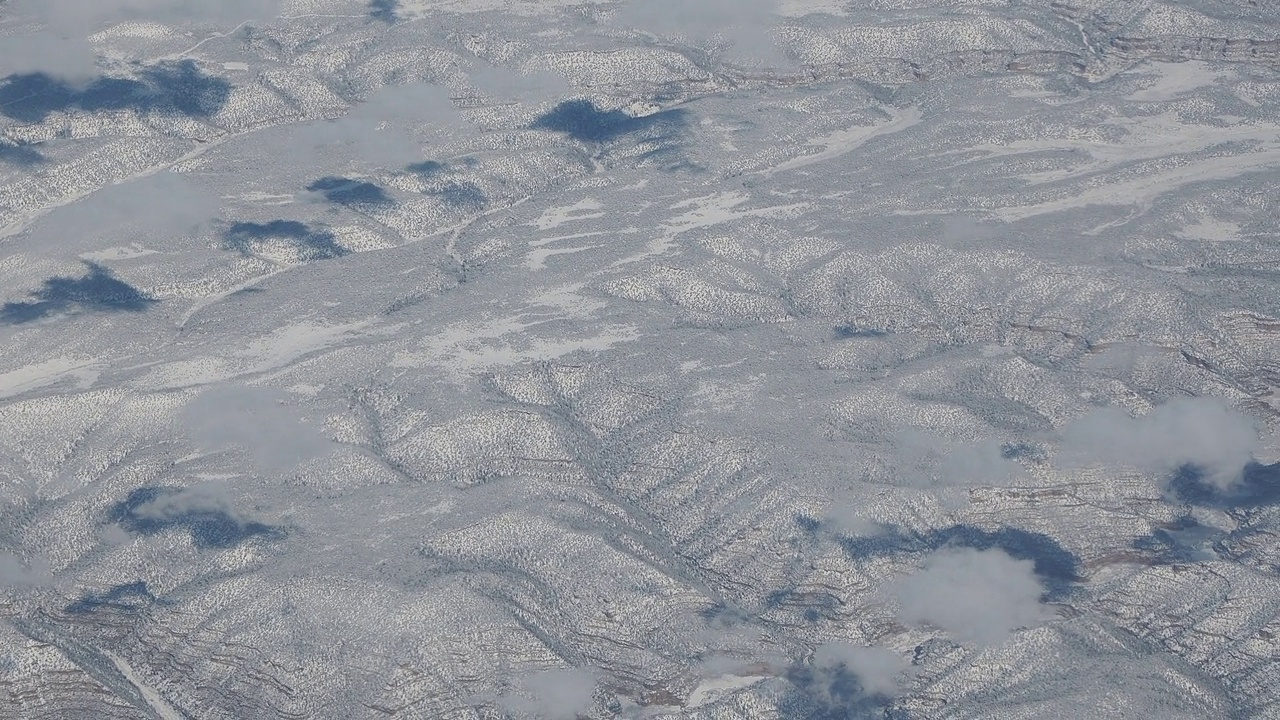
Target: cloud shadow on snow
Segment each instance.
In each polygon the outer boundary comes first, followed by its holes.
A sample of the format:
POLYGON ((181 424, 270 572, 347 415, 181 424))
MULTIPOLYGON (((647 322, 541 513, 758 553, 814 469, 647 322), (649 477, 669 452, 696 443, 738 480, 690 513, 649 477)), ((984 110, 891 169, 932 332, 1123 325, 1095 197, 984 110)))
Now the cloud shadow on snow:
POLYGON ((421 176, 428 177, 436 174, 446 169, 446 165, 437 161, 428 160, 406 166, 406 171, 421 176))
POLYGON ((102 609, 108 609, 128 611, 135 611, 140 601, 156 602, 156 598, 150 591, 146 582, 141 580, 115 586, 102 593, 89 593, 67 606, 66 611, 73 614, 86 614, 102 609))
POLYGON ((224 235, 224 246, 228 249, 234 250, 247 254, 251 252, 255 242, 278 240, 288 242, 301 250, 311 259, 330 259, 347 255, 348 251, 337 243, 336 239, 329 231, 313 229, 303 222, 284 220, 275 220, 266 223, 246 222, 233 222, 224 235))
POLYGON ((284 529, 253 521, 247 521, 234 517, 227 509, 192 504, 188 509, 164 513, 148 512, 149 508, 181 494, 181 489, 164 487, 144 487, 132 491, 128 497, 108 509, 107 519, 130 532, 150 536, 172 528, 186 529, 196 547, 202 549, 226 549, 235 547, 253 538, 279 539, 285 535, 284 529))
POLYGON ((1239 482, 1225 488, 1208 481, 1203 470, 1192 465, 1185 465, 1177 471, 1170 482, 1169 489, 1178 500, 1188 504, 1226 510, 1255 508, 1280 504, 1280 463, 1272 464, 1249 463, 1244 469, 1239 482))
POLYGON ((872 338, 885 336, 889 334, 882 330, 861 328, 852 324, 844 324, 832 328, 837 339, 872 338))
POLYGON ((20 143, 12 143, 0 141, 0 163, 23 167, 28 167, 40 164, 45 161, 45 157, 30 144, 20 143))
POLYGON ((107 269, 95 263, 86 263, 89 269, 86 275, 80 278, 56 277, 46 280, 42 288, 32 293, 32 299, 21 302, 9 302, 0 307, 0 324, 20 324, 37 320, 62 312, 74 309, 102 312, 142 312, 156 302, 131 285, 114 277, 107 269))
POLYGON ((1133 548, 1151 556, 1151 561, 1156 564, 1172 564, 1196 562, 1216 555, 1212 548, 1225 536, 1221 530, 1199 524, 1192 516, 1183 516, 1168 524, 1156 528, 1148 535, 1135 539, 1132 544, 1133 548))
POLYGON ((891 528, 882 534, 840 538, 839 542, 850 557, 860 559, 888 556, 906 552, 930 552, 948 547, 969 548, 977 550, 1000 549, 1016 560, 1032 560, 1034 571, 1047 589, 1044 599, 1052 601, 1064 598, 1079 579, 1080 559, 1065 548, 1054 538, 1045 534, 1007 527, 991 530, 961 524, 924 532, 906 532, 899 528, 891 528))
POLYGON ((662 130, 674 134, 685 126, 688 113, 679 109, 663 111, 645 116, 636 117, 618 110, 602 110, 590 101, 578 99, 563 102, 533 122, 530 128, 562 133, 580 142, 603 143, 612 141, 622 137, 652 130, 662 130))
POLYGON ((19 121, 34 123, 44 121, 51 113, 77 110, 88 112, 130 110, 142 112, 166 112, 204 119, 215 114, 224 106, 230 95, 231 85, 224 79, 204 74, 192 59, 150 66, 141 72, 138 79, 98 77, 82 89, 45 73, 29 73, 9 76, 0 82, 0 114, 19 121))
POLYGON ((388 205, 394 202, 380 186, 369 182, 334 176, 326 176, 306 186, 306 190, 321 193, 327 201, 346 206, 373 205, 388 205))
POLYGON ((388 23, 395 23, 398 19, 397 12, 399 8, 399 4, 398 0, 370 0, 368 4, 369 16, 374 19, 388 23))
POLYGON ((471 211, 480 211, 488 204, 488 196, 477 186, 468 182, 450 182, 435 190, 428 191, 429 194, 439 198, 460 209, 471 211))
POLYGON ((818 669, 805 665, 795 665, 787 670, 785 677, 790 683, 789 692, 784 692, 779 702, 780 717, 803 718, 810 720, 860 720, 864 718, 883 718, 886 706, 891 702, 891 698, 881 693, 869 692, 855 672, 843 666, 832 668, 818 669))

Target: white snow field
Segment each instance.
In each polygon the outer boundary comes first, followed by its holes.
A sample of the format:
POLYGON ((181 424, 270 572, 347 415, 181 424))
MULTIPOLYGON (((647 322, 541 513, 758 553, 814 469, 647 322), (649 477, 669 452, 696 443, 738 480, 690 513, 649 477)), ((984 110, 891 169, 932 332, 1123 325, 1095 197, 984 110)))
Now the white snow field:
POLYGON ((0 719, 448 719, 1280 718, 1280 39, 1280 10, 1268 1, 906 0, 235 0, 13 0, 0 4, 0 719))

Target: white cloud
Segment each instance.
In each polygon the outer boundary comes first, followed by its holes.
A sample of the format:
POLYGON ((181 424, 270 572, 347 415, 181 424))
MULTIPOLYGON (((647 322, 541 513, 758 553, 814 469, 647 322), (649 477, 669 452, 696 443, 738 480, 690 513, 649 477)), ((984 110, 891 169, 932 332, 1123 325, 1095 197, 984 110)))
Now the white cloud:
POLYGON ((550 71, 543 71, 526 74, 503 67, 478 61, 468 74, 470 82, 484 94, 503 100, 512 100, 532 104, 560 97, 571 92, 573 88, 563 76, 550 71))
POLYGON ((834 669, 842 666, 858 678, 859 682, 866 693, 892 696, 896 694, 898 687, 898 677, 904 668, 904 661, 896 652, 883 648, 857 646, 849 643, 835 642, 818 647, 815 651, 813 661, 815 668, 822 670, 834 669))
POLYGON ((104 527, 99 531, 98 536, 103 543, 109 546, 121 545, 130 541, 133 537, 125 530, 116 524, 112 524, 104 527))
POLYGON ((1187 463, 1204 469, 1208 480, 1218 487, 1227 488, 1241 479, 1243 469, 1260 448, 1258 428, 1253 419, 1238 412, 1221 400, 1214 398, 1178 398, 1157 407, 1145 416, 1134 418, 1118 408, 1105 408, 1069 424, 1064 433, 1062 458, 1069 464, 1128 466, 1148 473, 1169 473, 1187 463))
POLYGON ((22 34, 0 38, 0 67, 5 76, 37 73, 41 72, 65 79, 74 85, 84 84, 96 76, 95 56, 89 44, 82 38, 65 37, 46 32, 22 34))
POLYGON ((597 679, 595 673, 587 669, 577 668, 543 670, 524 679, 522 695, 505 695, 501 702, 511 709, 530 714, 544 720, 573 720, 591 707, 597 679))
POLYGON ((745 28, 773 23, 773 14, 779 9, 779 3, 775 0, 632 0, 614 18, 616 23, 664 35, 682 36, 697 40, 707 39, 745 28))
POLYGON ((53 579, 47 564, 41 560, 25 563, 17 556, 9 552, 0 551, 0 589, 33 587, 47 584, 53 579))
POLYGON ((220 207, 217 198, 175 173, 162 172, 136 181, 106 187, 49 215, 32 230, 32 235, 39 239, 43 248, 57 248, 67 243, 78 247, 86 239, 163 241, 168 237, 189 233, 197 226, 217 216, 220 207))
POLYGON ((885 531, 885 524, 866 516, 863 509, 852 507, 842 500, 833 502, 829 505, 822 521, 837 532, 853 536, 877 535, 885 531))
POLYGON ((37 20, 47 25, 51 31, 59 34, 86 33, 103 24, 142 20, 163 23, 198 22, 221 23, 237 23, 247 20, 267 20, 278 16, 282 0, 9 0, 6 14, 37 20))
POLYGON ((309 159, 316 165, 339 158, 355 158, 376 168, 393 168, 406 166, 423 159, 422 143, 408 132, 408 128, 453 129, 463 125, 463 117, 453 104, 448 90, 440 86, 421 83, 383 87, 364 102, 354 106, 346 116, 334 120, 314 122, 287 128, 290 157, 309 159))
POLYGON ((142 518, 163 521, 171 521, 191 513, 221 513, 235 518, 233 506, 227 494, 224 486, 212 483, 204 483, 189 487, 175 493, 163 493, 134 509, 132 514, 142 518))
MULTIPOLYGON (((183 419, 189 435, 207 449, 239 448, 247 451, 260 471, 267 473, 287 470, 303 462, 320 457, 332 451, 334 445, 316 430, 303 424, 297 413, 284 406, 276 393, 265 389, 226 386, 206 390, 185 408, 183 419)), ((198 494, 185 498, 183 502, 218 502, 218 497, 198 494)))
POLYGON ((617 24, 649 32, 656 35, 700 43, 719 39, 731 43, 730 59, 775 62, 779 59, 771 33, 778 20, 777 14, 781 9, 779 0, 633 0, 613 17, 617 24))
POLYGON ((1022 466, 1003 456, 1001 445, 992 439, 965 442, 948 440, 922 431, 910 429, 899 434, 895 461, 901 479, 911 486, 931 488, 948 487, 969 487, 1003 485, 1024 475, 1022 466))
POLYGON ((279 14, 282 0, 10 0, 3 8, 4 16, 38 22, 45 30, 0 38, 0 66, 5 74, 44 72, 78 84, 95 76, 94 54, 87 38, 101 27, 127 21, 147 21, 165 24, 204 23, 228 26, 249 20, 271 20, 279 14))
POLYGON ((347 117, 364 121, 379 123, 456 125, 461 123, 462 117, 451 101, 449 90, 441 86, 425 83, 386 86, 373 93, 366 101, 354 107, 347 117))
POLYGON ((1045 590, 1034 572, 1032 561, 1014 559, 1000 549, 978 550, 965 548, 940 550, 931 556, 922 570, 899 581, 894 588, 901 604, 899 618, 907 624, 929 624, 949 632, 959 640, 984 645, 999 643, 1017 628, 1037 625, 1048 616, 1040 598, 1045 590))

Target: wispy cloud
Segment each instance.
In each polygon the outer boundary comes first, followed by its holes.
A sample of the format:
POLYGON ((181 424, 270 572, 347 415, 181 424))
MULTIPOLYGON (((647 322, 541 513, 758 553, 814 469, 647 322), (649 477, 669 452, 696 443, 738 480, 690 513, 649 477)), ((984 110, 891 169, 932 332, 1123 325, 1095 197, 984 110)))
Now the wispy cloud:
POLYGON ((44 585, 52 581, 52 577, 48 565, 42 560, 27 562, 13 553, 0 551, 0 589, 7 589, 33 587, 44 585))
POLYGON ((245 517, 236 511, 226 485, 219 483, 203 483, 186 488, 154 487, 137 488, 107 512, 108 519, 122 529, 132 533, 151 535, 175 528, 183 529, 189 532, 195 547, 223 549, 234 547, 255 537, 282 538, 285 530, 245 517))
POLYGON ((899 434, 894 459, 900 479, 909 485, 928 488, 951 487, 969 487, 1003 485, 1024 475, 1023 467, 1009 457, 999 442, 993 440, 955 441, 914 429, 907 429, 899 434))
POLYGON ((215 2, 203 0, 9 0, 8 12, 21 17, 33 17, 49 25, 51 29, 62 31, 92 27, 101 23, 143 20, 158 22, 236 22, 253 19, 268 19, 277 15, 281 6, 281 0, 219 0, 215 2))
POLYGON ((401 168, 423 160, 423 143, 407 129, 429 133, 440 130, 454 130, 464 125, 464 118, 455 106, 446 88, 426 83, 386 86, 350 109, 346 116, 332 120, 312 122, 288 129, 285 152, 310 167, 322 169, 326 172, 345 173, 348 169, 331 163, 354 159, 369 168, 401 168))
POLYGON ((1096 411, 1072 423, 1065 429, 1061 457, 1069 465, 1106 465, 1134 468, 1142 472, 1168 474, 1185 465, 1192 465, 1204 471, 1205 479, 1218 488, 1228 488, 1239 482, 1244 468, 1260 449, 1258 427, 1253 419, 1237 411, 1220 399, 1202 397, 1175 399, 1157 407, 1144 416, 1132 417, 1121 409, 1112 407, 1096 411))
POLYGON ((513 710, 526 713, 545 720, 573 720, 592 706, 597 677, 591 670, 582 668, 549 669, 531 675, 521 680, 521 693, 506 695, 500 700, 501 704, 513 710))
POLYGON ((140 518, 164 522, 169 522, 189 513, 223 513, 232 514, 232 505, 225 488, 217 484, 205 483, 171 493, 158 493, 133 509, 133 514, 140 518))
POLYGON ((469 82, 484 94, 503 100, 536 103, 564 95, 572 91, 572 87, 563 76, 549 71, 526 73, 483 62, 479 62, 468 72, 469 82))
POLYGON ((633 0, 614 16, 615 23, 661 36, 697 43, 719 40, 730 44, 729 59, 777 61, 780 57, 775 50, 772 32, 778 21, 777 12, 782 4, 776 0, 701 0, 694 2, 683 0, 633 0))
POLYGON ((171 237, 191 233, 198 225, 216 217, 220 209, 217 197, 192 183, 177 173, 163 172, 131 182, 109 186, 50 214, 30 231, 44 249, 57 249, 82 246, 87 239, 117 241, 142 239, 162 245, 171 237))
POLYGON ((270 473, 286 471, 303 462, 318 458, 332 451, 334 446, 318 431, 302 423, 299 414, 283 404, 282 399, 270 390, 248 387, 223 386, 206 390, 189 404, 182 415, 186 428, 193 439, 207 449, 237 448, 246 451, 259 472, 270 473))
POLYGON ((2 8, 5 16, 33 21, 43 27, 39 31, 0 38, 0 67, 7 73, 45 73, 73 81, 86 81, 96 75, 94 54, 87 38, 102 27, 122 22, 140 20, 167 24, 202 23, 225 25, 251 20, 270 20, 278 15, 282 0, 11 0, 2 8))

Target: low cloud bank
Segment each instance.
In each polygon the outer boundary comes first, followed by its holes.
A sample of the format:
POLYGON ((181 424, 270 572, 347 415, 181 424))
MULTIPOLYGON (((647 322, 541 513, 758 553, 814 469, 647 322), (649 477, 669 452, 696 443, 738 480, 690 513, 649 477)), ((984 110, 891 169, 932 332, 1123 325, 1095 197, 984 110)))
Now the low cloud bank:
POLYGON ((10 552, 0 551, 0 590, 33 587, 45 585, 53 580, 47 563, 42 560, 24 562, 22 558, 10 552))
POLYGON ((500 700, 501 704, 512 710, 546 720, 574 720, 592 707, 597 680, 596 673, 584 668, 567 668, 546 670, 527 677, 522 681, 522 693, 506 695, 500 700))
POLYGON ((1237 411, 1218 398, 1179 398, 1160 405, 1144 416, 1133 418, 1119 408, 1102 409, 1074 422, 1065 429, 1061 455, 1068 464, 1125 466, 1149 473, 1170 474, 1187 464, 1203 470, 1205 479, 1216 488, 1226 489, 1240 482, 1244 468, 1260 449, 1258 427, 1253 419, 1237 411))
POLYGON ((700 0, 693 2, 685 0, 633 0, 615 15, 614 22, 619 25, 641 30, 660 36, 683 39, 696 43, 718 40, 729 43, 728 57, 732 60, 773 62, 782 59, 776 50, 772 32, 778 21, 777 13, 781 7, 779 0, 700 0))
POLYGON ((0 66, 5 74, 44 73, 74 82, 86 82, 96 75, 95 58, 88 37, 104 27, 128 21, 145 21, 165 24, 204 23, 227 26, 250 20, 266 21, 278 17, 282 0, 11 0, 0 8, 5 16, 33 21, 44 27, 41 31, 0 38, 0 66))
POLYGON ((316 430, 302 423, 297 413, 284 406, 272 391, 257 388, 224 386, 205 391, 186 407, 183 418, 189 435, 208 449, 240 448, 248 452, 257 469, 265 473, 286 471, 303 462, 321 457, 334 449, 332 443, 316 430))
POLYGON ((112 242, 139 242, 163 246, 170 237, 191 233, 199 225, 216 217, 219 212, 219 202, 216 196, 184 178, 181 174, 166 171, 134 181, 106 187, 76 202, 51 213, 32 230, 32 235, 38 238, 43 249, 55 249, 68 244, 81 245, 86 237, 112 242))
POLYGON ((345 172, 345 168, 329 166, 336 159, 356 159, 372 168, 402 168, 423 160, 423 144, 408 133, 407 128, 454 129, 464 125, 464 118, 453 103, 448 89, 427 82, 384 87, 372 94, 366 101, 354 106, 346 116, 333 120, 312 122, 288 129, 287 151, 292 157, 307 161, 308 166, 345 172))

